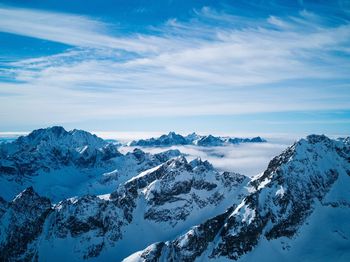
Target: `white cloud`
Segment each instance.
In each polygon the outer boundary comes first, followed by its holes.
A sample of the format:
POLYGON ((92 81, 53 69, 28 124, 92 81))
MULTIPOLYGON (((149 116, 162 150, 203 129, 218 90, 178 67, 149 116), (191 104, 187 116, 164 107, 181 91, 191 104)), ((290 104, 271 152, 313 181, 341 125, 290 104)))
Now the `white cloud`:
MULTIPOLYGON (((170 149, 179 149, 182 153, 187 154, 187 158, 189 161, 199 156, 203 160, 208 160, 216 168, 222 171, 228 171, 237 172, 245 175, 251 177, 258 174, 266 169, 268 164, 273 157, 279 154, 291 144, 269 143, 254 143, 250 144, 246 144, 218 147, 210 147, 184 146, 175 146, 168 148, 140 148, 143 150, 154 154, 170 149)), ((133 150, 133 147, 125 147, 120 150, 124 153, 133 150)))
POLYGON ((121 37, 117 38, 109 35, 107 25, 100 21, 83 16, 30 9, 25 9, 4 7, 0 7, 0 31, 15 34, 48 40, 74 46, 94 48, 105 48, 122 49, 128 51, 135 51, 140 52, 155 51, 155 46, 149 44, 141 38, 130 39, 121 37))
POLYGON ((272 16, 255 21, 206 8, 196 12, 197 17, 187 22, 171 20, 161 27, 152 29, 158 34, 137 34, 120 37, 113 33, 111 26, 95 19, 74 15, 26 9, 0 7, 0 31, 35 37, 76 46, 62 54, 45 57, 23 60, 9 65, 11 74, 21 83, 1 83, 2 91, 18 94, 15 104, 6 97, 0 97, 1 108, 0 121, 53 123, 81 121, 96 118, 112 118, 116 116, 152 116, 221 115, 309 110, 350 109, 348 85, 341 86, 305 84, 294 84, 287 81, 315 79, 319 81, 347 79, 350 66, 348 58, 333 54, 339 52, 350 53, 350 27, 348 23, 330 26, 323 22, 322 17, 302 11, 299 17, 280 17, 272 16))

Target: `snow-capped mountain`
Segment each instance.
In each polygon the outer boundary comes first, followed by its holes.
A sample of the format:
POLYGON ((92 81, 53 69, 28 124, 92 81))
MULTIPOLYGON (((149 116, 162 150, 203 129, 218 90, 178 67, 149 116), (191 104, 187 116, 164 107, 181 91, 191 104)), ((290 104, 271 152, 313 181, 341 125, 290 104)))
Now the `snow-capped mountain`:
POLYGON ((141 146, 145 147, 162 146, 184 145, 188 144, 188 140, 187 140, 181 135, 177 134, 174 132, 170 132, 167 135, 163 135, 157 138, 143 139, 135 141, 130 142, 129 146, 141 146))
POLYGON ((0 145, 0 150, 1 164, 0 169, 2 174, 28 176, 33 175, 39 170, 49 171, 58 168, 62 165, 67 165, 82 166, 86 167, 99 165, 103 162, 108 160, 120 154, 115 147, 97 136, 81 130, 73 130, 68 132, 62 127, 55 126, 47 129, 39 129, 32 132, 29 135, 20 137, 13 142, 0 145))
POLYGON ((223 211, 233 203, 238 203, 247 193, 245 186, 248 181, 247 177, 233 173, 218 173, 208 162, 197 159, 189 163, 181 156, 142 173, 124 183, 112 194, 96 196, 88 195, 64 200, 55 205, 51 205, 48 199, 40 197, 32 188, 28 188, 10 202, 2 201, 1 232, 0 252, 2 261, 26 259, 44 261, 80 261, 86 259, 105 261, 115 260, 119 261, 134 252, 156 241, 163 241, 176 236, 188 228, 223 211))
POLYGON ((147 248, 128 257, 125 261, 228 261, 232 260, 247 261, 350 261, 350 225, 348 221, 350 213, 350 151, 349 138, 336 141, 323 136, 312 135, 299 141, 271 161, 266 171, 249 182, 250 193, 237 205, 233 205, 223 213, 191 228, 185 233, 169 241, 154 243, 147 248))
MULTIPOLYGON (((176 149, 153 155, 138 149, 124 155, 115 150, 116 156, 84 165, 76 164, 72 159, 79 159, 76 148, 85 147, 85 143, 71 142, 72 148, 59 139, 70 140, 66 135, 56 135, 61 132, 55 132, 52 142, 45 144, 52 136, 51 132, 37 139, 30 139, 32 146, 19 146, 19 141, 6 145, 6 153, 1 160, 5 164, 15 160, 14 155, 29 157, 42 152, 40 162, 31 162, 41 170, 24 176, 23 185, 16 180, 17 174, 0 173, 2 189, 16 184, 19 188, 32 184, 12 199, 0 198, 0 261, 123 261, 212 261, 348 261, 350 257, 349 241, 350 237, 350 226, 348 219, 350 212, 350 138, 333 140, 324 136, 312 135, 295 143, 270 162, 265 172, 251 179, 237 173, 219 172, 208 162, 198 158, 190 162, 176 149), (80 183, 79 191, 69 176, 78 176, 79 172, 65 175, 65 165, 56 158, 50 160, 52 156, 47 144, 67 145, 68 152, 73 151, 69 166, 75 170, 89 170, 87 179, 80 183), (65 191, 70 197, 57 198, 54 193, 64 186, 65 179, 69 190, 65 191), (48 194, 47 187, 35 177, 57 186, 48 194), (43 159, 50 170, 42 169, 40 163, 43 159), (99 172, 107 167, 111 167, 111 172, 99 172), (48 152, 47 159, 43 152, 48 152), (56 180, 60 175, 63 180, 56 180)), ((97 150, 110 145, 99 138, 91 138, 87 133, 87 140, 91 139, 97 150)), ((29 137, 20 139, 27 141, 29 137)))
POLYGON ((188 134, 190 135, 184 136, 180 135, 173 132, 169 132, 169 134, 160 136, 159 138, 155 138, 136 140, 129 143, 129 146, 152 147, 166 147, 178 145, 192 145, 209 147, 210 146, 222 146, 230 144, 249 143, 256 143, 267 142, 260 137, 248 138, 242 138, 220 137, 210 135, 206 136, 197 135, 196 133, 188 134))
POLYGON ((199 139, 194 141, 194 144, 200 146, 221 146, 226 142, 222 138, 213 136, 211 135, 207 135, 209 136, 204 136, 199 138, 199 139))
POLYGON ((125 181, 145 170, 158 165, 180 154, 179 150, 172 150, 154 155, 136 149, 132 152, 124 155, 119 152, 115 143, 109 143, 100 138, 85 131, 79 130, 66 131, 63 127, 55 127, 35 130, 27 136, 23 136, 10 143, 0 144, 0 182, 2 186, 0 196, 9 200, 28 186, 33 186, 40 195, 46 196, 55 201, 64 199, 74 195, 95 194, 110 192, 120 183, 125 181))

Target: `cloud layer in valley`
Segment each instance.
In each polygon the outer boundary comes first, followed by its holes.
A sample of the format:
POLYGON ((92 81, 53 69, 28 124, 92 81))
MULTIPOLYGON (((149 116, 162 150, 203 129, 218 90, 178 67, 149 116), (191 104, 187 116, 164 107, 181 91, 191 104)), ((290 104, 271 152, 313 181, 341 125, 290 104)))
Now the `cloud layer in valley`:
MULTIPOLYGON (((175 146, 168 148, 142 148, 142 150, 152 153, 158 153, 168 149, 178 149, 183 153, 184 153, 189 161, 199 157, 203 160, 208 160, 213 166, 221 171, 228 171, 237 172, 251 177, 260 173, 266 169, 268 164, 273 157, 280 153, 290 145, 275 143, 248 143, 246 144, 242 144, 229 146, 215 147, 180 146, 175 146)), ((134 149, 132 147, 121 148, 121 152, 128 152, 134 149)))

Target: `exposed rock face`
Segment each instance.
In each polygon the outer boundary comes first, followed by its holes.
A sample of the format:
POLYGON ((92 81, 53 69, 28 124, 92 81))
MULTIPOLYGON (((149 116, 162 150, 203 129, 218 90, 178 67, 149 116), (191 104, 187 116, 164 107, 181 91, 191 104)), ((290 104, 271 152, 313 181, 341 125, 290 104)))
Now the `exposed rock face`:
POLYGON ((116 187, 120 184, 122 184, 133 177, 146 170, 150 169, 163 163, 182 154, 179 150, 169 150, 155 154, 147 153, 137 148, 131 152, 116 158, 114 164, 114 170, 110 172, 104 173, 100 179, 98 180, 100 184, 106 185, 111 184, 116 187))
POLYGON ((135 160, 133 164, 139 167, 137 171, 137 173, 139 173, 146 170, 159 165, 171 159, 179 156, 183 154, 178 150, 169 150, 155 154, 153 154, 147 153, 137 148, 130 153, 127 153, 125 157, 128 158, 132 158, 130 159, 135 160))
MULTIPOLYGON (((123 241, 131 238, 134 231, 145 227, 158 225, 167 229, 170 235, 176 233, 201 221, 202 218, 221 212, 234 202, 238 202, 246 193, 244 186, 249 181, 247 177, 233 173, 218 173, 209 162, 196 159, 189 163, 184 157, 180 156, 156 167, 141 173, 125 183, 110 195, 98 196, 87 195, 68 199, 60 202, 52 207, 47 199, 41 198, 30 188, 21 193, 14 201, 9 204, 5 201, 1 202, 1 211, 7 204, 11 206, 13 216, 17 215, 22 212, 21 216, 26 217, 31 208, 37 205, 38 210, 30 221, 26 221, 20 229, 16 227, 17 221, 12 219, 9 225, 9 234, 14 234, 24 227, 31 237, 30 239, 26 234, 20 242, 20 246, 13 244, 11 235, 4 236, 7 242, 2 244, 2 250, 6 249, 5 258, 14 258, 24 254, 31 260, 35 254, 39 260, 43 258, 53 260, 62 255, 62 242, 71 243, 63 250, 68 257, 73 255, 80 259, 88 259, 101 256, 114 249, 118 257, 118 247, 122 246, 127 249, 123 241), (18 212, 18 203, 22 203, 18 212), (45 222, 45 230, 41 230, 45 222)), ((143 163, 149 155, 137 150, 131 154, 143 163)), ((164 159, 178 152, 169 152, 164 154, 152 157, 164 159)), ((155 232, 151 239, 156 240, 159 233, 155 232)), ((0 219, 7 217, 8 211, 0 219)), ((145 240, 146 246, 152 242, 145 240)))
POLYGON ((8 207, 8 203, 2 198, 0 196, 0 219, 2 216, 6 211, 8 207))
POLYGON ((123 207, 119 205, 118 201, 109 201, 108 197, 104 198, 88 195, 82 197, 69 199, 61 202, 55 206, 54 211, 48 220, 46 240, 53 243, 51 247, 56 253, 55 239, 59 239, 63 240, 72 238, 71 243, 74 244, 76 255, 80 259, 86 259, 99 256, 105 245, 114 246, 112 245, 123 237, 121 227, 129 223, 123 215, 123 207))
POLYGON ((0 261, 28 261, 37 260, 37 251, 36 247, 37 241, 42 231, 45 220, 48 215, 52 210, 50 201, 46 198, 43 198, 37 195, 31 187, 30 187, 17 196, 11 203, 5 203, 2 200, 2 206, 6 205, 6 211, 2 210, 0 234, 0 261))
MULTIPOLYGON (((242 185, 248 181, 247 177, 242 175, 228 172, 222 174, 216 171, 208 162, 197 159, 189 163, 183 156, 169 161, 154 170, 147 171, 132 179, 126 183, 117 191, 111 195, 112 199, 120 199, 124 206, 129 207, 127 216, 131 216, 131 212, 136 205, 136 200, 140 193, 141 193, 146 202, 147 207, 144 215, 145 219, 152 220, 158 222, 168 222, 174 226, 181 221, 184 221, 194 210, 204 208, 208 206, 217 206, 226 196, 225 195, 239 190, 242 185)), ((237 200, 243 196, 243 191, 241 195, 237 195, 237 200)))
POLYGON ((181 261, 188 262, 193 261, 203 253, 208 247, 208 246, 214 239, 224 225, 226 220, 230 214, 234 209, 234 207, 230 207, 226 212, 208 220, 204 222, 204 223, 194 227, 185 234, 171 242, 160 242, 152 245, 145 249, 140 255, 140 261, 181 261))
MULTIPOLYGON (((226 212, 193 228, 185 234, 172 241, 158 243, 127 259, 127 261, 192 261, 200 257, 205 260, 215 260, 223 257, 234 260, 241 259, 263 241, 273 241, 279 239, 286 239, 284 243, 292 240, 298 237, 297 233, 313 212, 319 212, 329 207, 345 209, 348 213, 350 207, 349 192, 342 187, 348 187, 350 182, 349 173, 350 169, 349 152, 349 144, 342 141, 336 141, 323 136, 311 135, 305 140, 301 140, 273 159, 264 173, 250 182, 252 193, 245 197, 237 207, 233 206, 226 212)), ((346 240, 350 233, 350 227, 343 228, 343 236, 346 240)), ((273 261, 278 260, 272 256, 267 258, 273 261)), ((282 250, 291 247, 284 244, 282 250)), ((350 255, 349 248, 346 253, 345 257, 350 255)), ((335 220, 331 228, 337 225, 335 220)), ((325 232, 330 236, 334 232, 325 232)))

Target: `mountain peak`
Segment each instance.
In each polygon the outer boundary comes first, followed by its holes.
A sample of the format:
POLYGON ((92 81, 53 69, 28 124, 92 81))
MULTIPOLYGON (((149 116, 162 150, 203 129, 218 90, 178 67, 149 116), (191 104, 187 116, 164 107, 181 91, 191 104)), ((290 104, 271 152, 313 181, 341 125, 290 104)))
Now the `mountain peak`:
POLYGON ((48 137, 52 137, 57 138, 61 136, 66 135, 68 132, 61 126, 52 126, 52 127, 37 129, 31 132, 28 136, 23 136, 19 138, 23 138, 22 139, 26 137, 31 140, 36 140, 47 139, 48 137))
POLYGON ((61 126, 55 126, 51 127, 45 128, 35 130, 26 136, 22 136, 12 142, 15 143, 24 144, 32 146, 36 146, 42 143, 59 144, 63 143, 72 146, 81 146, 88 145, 94 147, 102 147, 107 144, 107 142, 93 134, 86 131, 80 130, 75 129, 68 132, 61 126))
POLYGON ((35 192, 33 187, 31 186, 25 189, 14 198, 13 202, 19 201, 24 198, 33 197, 39 197, 39 195, 35 192))
POLYGON ((214 170, 214 168, 211 163, 210 164, 207 160, 203 161, 200 157, 198 157, 196 158, 189 163, 192 167, 193 168, 203 167, 208 170, 214 170))
POLYGON ((183 136, 172 131, 167 134, 164 134, 157 138, 144 139, 138 140, 133 141, 128 144, 131 146, 154 147, 154 146, 159 147, 164 147, 178 145, 191 145, 204 146, 208 147, 209 146, 222 146, 231 144, 246 143, 257 143, 266 142, 266 140, 260 137, 248 138, 235 138, 215 136, 210 134, 206 136, 199 135, 194 132, 185 136, 183 136))
POLYGON ((325 254, 328 258, 320 260, 339 260, 344 254, 348 255, 348 251, 335 251, 334 246, 347 246, 350 232, 348 225, 348 219, 350 208, 348 186, 350 182, 349 147, 345 142, 341 144, 322 135, 313 135, 300 140, 272 160, 267 169, 261 176, 255 178, 247 185, 250 193, 237 205, 233 205, 225 212, 194 227, 190 228, 188 232, 172 240, 161 242, 133 255, 134 260, 125 259, 125 261, 139 261, 135 258, 141 257, 143 261, 169 260, 174 257, 182 261, 212 260, 219 261, 234 260, 253 261, 261 259, 262 254, 264 261, 297 260, 317 260, 325 254), (319 246, 327 248, 326 253, 319 246), (249 185, 254 185, 254 189, 249 188, 249 185), (342 232, 339 237, 336 232, 342 232))
POLYGON ((260 143, 265 142, 267 141, 259 136, 256 137, 254 137, 250 139, 251 142, 260 143))
POLYGON ((110 159, 120 154, 114 145, 109 143, 98 137, 88 132, 76 129, 68 132, 62 127, 58 126, 54 126, 48 128, 35 130, 26 136, 22 136, 10 143, 0 144, 0 159, 7 159, 4 162, 0 161, 0 170, 4 170, 6 174, 18 174, 21 180, 26 175, 32 176, 42 171, 49 172, 50 170, 59 169, 63 167, 72 165, 84 167, 101 165, 110 159))
POLYGON ((173 159, 172 159, 167 162, 168 164, 168 166, 177 167, 185 165, 189 164, 188 163, 187 159, 182 155, 177 157, 173 159))
MULTIPOLYGON (((26 208, 27 209, 31 207, 40 208, 40 206, 40 205, 44 205, 46 208, 50 208, 51 204, 49 199, 44 197, 42 197, 37 194, 32 186, 30 186, 17 195, 12 201, 11 204, 12 208, 19 210, 19 209, 23 211, 24 212, 26 212, 26 208), (39 205, 39 206, 35 206, 38 205, 39 205)), ((27 210, 28 213, 31 210, 27 210)))
POLYGON ((164 134, 157 138, 143 139, 130 142, 129 146, 141 146, 146 147, 150 146, 150 147, 154 146, 161 147, 177 145, 184 145, 188 144, 188 143, 185 138, 181 135, 171 131, 167 134, 164 134))
POLYGON ((327 142, 327 143, 331 142, 331 139, 324 135, 325 134, 319 135, 315 134, 310 134, 312 135, 308 135, 306 138, 308 142, 314 144, 322 142, 327 142))

